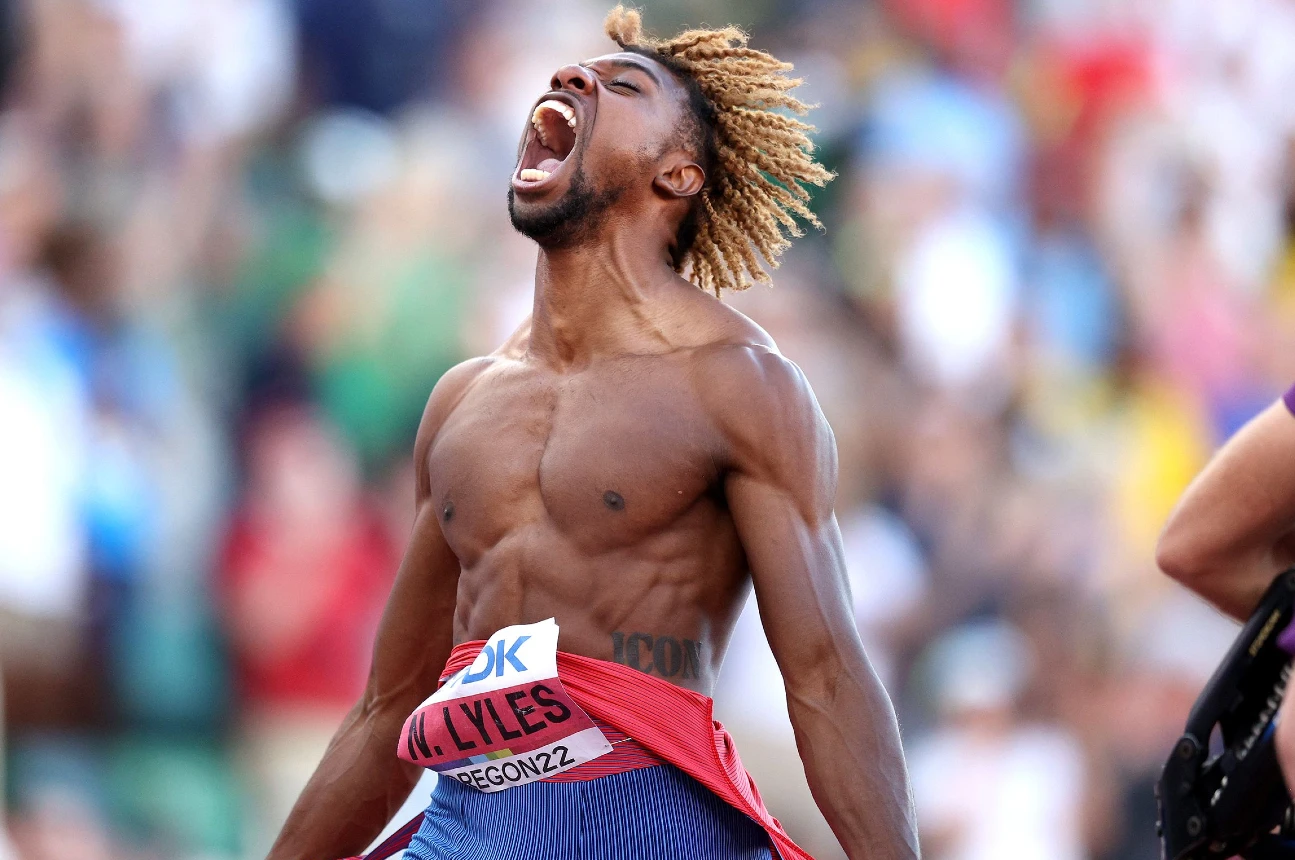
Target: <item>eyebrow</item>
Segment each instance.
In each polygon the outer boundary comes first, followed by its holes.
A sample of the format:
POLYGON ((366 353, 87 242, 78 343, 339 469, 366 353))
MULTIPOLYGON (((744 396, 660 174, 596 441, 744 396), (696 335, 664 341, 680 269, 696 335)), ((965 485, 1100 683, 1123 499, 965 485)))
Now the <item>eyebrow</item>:
MULTIPOLYGON (((660 89, 663 85, 662 81, 657 72, 646 63, 628 59, 609 58, 591 61, 620 68, 633 69, 645 73, 660 89)), ((582 62, 581 67, 591 68, 591 62, 582 62)))

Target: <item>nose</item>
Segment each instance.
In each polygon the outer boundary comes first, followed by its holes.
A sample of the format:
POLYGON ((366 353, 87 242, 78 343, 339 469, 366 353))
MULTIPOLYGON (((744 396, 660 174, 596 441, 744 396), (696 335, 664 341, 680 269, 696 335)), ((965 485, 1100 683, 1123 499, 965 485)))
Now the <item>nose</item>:
POLYGON ((550 81, 551 88, 555 91, 567 89, 583 94, 587 94, 593 91, 593 78, 590 72, 580 65, 570 64, 564 66, 557 71, 550 81))

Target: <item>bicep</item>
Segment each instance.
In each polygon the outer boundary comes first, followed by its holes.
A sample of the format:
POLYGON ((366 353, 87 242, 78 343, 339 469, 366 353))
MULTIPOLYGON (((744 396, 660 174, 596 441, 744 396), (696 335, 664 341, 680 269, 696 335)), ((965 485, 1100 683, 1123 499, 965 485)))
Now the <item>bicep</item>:
POLYGON ((733 427, 731 460, 725 483, 726 496, 748 563, 767 637, 784 674, 794 664, 800 677, 813 677, 815 668, 827 669, 839 666, 841 660, 862 659, 862 649, 854 620, 841 538, 833 510, 837 481, 837 458, 834 438, 802 373, 782 357, 764 358, 759 389, 733 427))
POLYGON ((812 678, 815 669, 828 669, 844 660, 862 658, 862 649, 854 619, 839 529, 831 509, 807 512, 792 491, 769 480, 738 473, 726 481, 729 503, 747 559, 766 636, 790 687, 799 679, 812 678))

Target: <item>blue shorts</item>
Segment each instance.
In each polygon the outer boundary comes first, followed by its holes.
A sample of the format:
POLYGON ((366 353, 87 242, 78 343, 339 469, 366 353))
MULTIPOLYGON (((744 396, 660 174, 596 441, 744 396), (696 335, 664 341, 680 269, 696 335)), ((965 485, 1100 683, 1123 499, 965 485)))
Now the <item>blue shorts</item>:
POLYGON ((406 851, 405 860, 677 860, 772 860, 768 834, 750 818, 725 803, 698 782, 671 764, 663 764, 579 782, 535 782, 487 794, 445 777, 438 780, 423 824, 406 851))

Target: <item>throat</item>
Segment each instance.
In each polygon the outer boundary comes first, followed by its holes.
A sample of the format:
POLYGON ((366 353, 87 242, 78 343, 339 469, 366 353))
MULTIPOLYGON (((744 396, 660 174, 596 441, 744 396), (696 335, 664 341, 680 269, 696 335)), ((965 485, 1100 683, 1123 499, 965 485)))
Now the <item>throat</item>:
POLYGON ((530 353, 566 364, 582 364, 598 356, 659 350, 668 344, 657 321, 668 293, 682 283, 669 266, 660 260, 637 259, 609 252, 609 248, 584 248, 558 251, 542 249, 537 264, 534 301, 530 335, 530 353))
POLYGON ((669 252, 677 225, 647 204, 627 197, 599 220, 595 237, 576 244, 541 244, 536 264, 529 352, 561 366, 582 364, 597 356, 664 352, 674 347, 664 332, 670 307, 678 307, 681 294, 697 293, 696 288, 676 274, 669 252))

